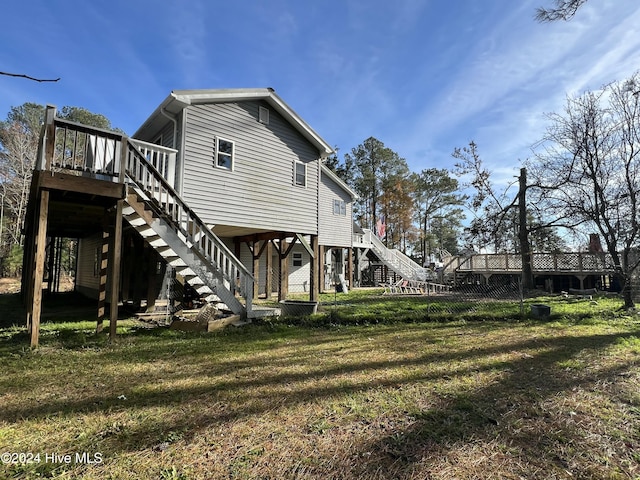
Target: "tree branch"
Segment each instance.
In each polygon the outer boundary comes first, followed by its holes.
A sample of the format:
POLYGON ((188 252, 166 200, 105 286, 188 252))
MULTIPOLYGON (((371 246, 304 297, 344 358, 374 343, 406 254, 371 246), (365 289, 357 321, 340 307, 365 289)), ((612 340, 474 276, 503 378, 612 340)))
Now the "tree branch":
POLYGON ((551 22, 559 20, 568 20, 575 15, 577 11, 587 0, 555 0, 556 8, 545 9, 545 8, 537 8, 535 17, 538 22, 551 22))
POLYGON ((57 82, 61 79, 60 78, 52 79, 41 79, 33 77, 23 74, 19 74, 4 72, 0 72, 0 75, 23 78, 38 82, 57 82))

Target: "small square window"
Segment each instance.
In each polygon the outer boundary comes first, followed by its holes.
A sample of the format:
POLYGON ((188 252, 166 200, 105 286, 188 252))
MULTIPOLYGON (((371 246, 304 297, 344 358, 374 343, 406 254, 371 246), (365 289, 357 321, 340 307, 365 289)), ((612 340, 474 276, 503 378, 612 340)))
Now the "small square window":
POLYGON ((333 211, 334 215, 337 215, 346 216, 346 202, 343 200, 338 199, 334 199, 333 206, 333 211))
POLYGON ((295 170, 294 179, 295 185, 300 186, 306 186, 306 166, 304 163, 296 161, 295 166, 295 170))
POLYGON ((302 265, 302 253, 296 252, 294 252, 293 255, 293 266, 296 267, 301 267, 302 265))
POLYGON ((230 141, 219 138, 216 138, 214 148, 214 167, 217 167, 229 170, 233 170, 234 143, 230 141))

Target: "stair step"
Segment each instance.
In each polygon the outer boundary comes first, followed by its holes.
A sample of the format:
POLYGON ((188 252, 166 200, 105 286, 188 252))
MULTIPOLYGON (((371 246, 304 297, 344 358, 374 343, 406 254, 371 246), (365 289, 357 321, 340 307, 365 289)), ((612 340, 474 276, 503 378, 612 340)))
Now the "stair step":
POLYGON ((156 250, 163 258, 167 259, 168 257, 177 256, 173 249, 168 245, 164 246, 157 246, 156 250))
POLYGON ((123 207, 123 216, 127 217, 133 214, 135 214, 137 215, 134 208, 130 206, 125 204, 123 207))
POLYGON ((139 216, 134 211, 135 215, 135 218, 133 215, 126 220, 129 222, 130 226, 131 225, 135 228, 144 226, 146 223, 144 219, 139 216))
POLYGON ((175 256, 177 257, 172 257, 171 260, 167 259, 166 259, 168 264, 173 267, 177 269, 182 267, 186 267, 187 266, 186 262, 179 257, 175 256))
MULTIPOLYGON (((204 258, 204 254, 198 254, 200 246, 191 244, 202 237, 202 233, 198 233, 196 238, 186 238, 167 209, 168 206, 174 207, 174 199, 169 199, 169 206, 165 201, 165 197, 161 203, 155 198, 156 194, 145 192, 132 180, 129 184, 129 194, 126 199, 128 203, 123 207, 123 215, 127 221, 162 258, 203 297, 209 297, 228 302, 232 310, 244 316, 248 313, 246 307, 238 300, 229 284, 233 282, 222 273, 219 269, 204 258)), ((190 217, 188 224, 183 224, 184 229, 193 222, 197 224, 200 220, 190 217)))
POLYGON ((157 248, 167 247, 168 246, 165 240, 158 236, 156 237, 158 238, 154 238, 148 237, 147 241, 152 247, 157 248))
POLYGON ((136 229, 141 236, 145 238, 145 239, 150 237, 157 236, 157 234, 151 227, 147 226, 142 226, 138 228, 136 228, 136 229))
POLYGON ((199 286, 194 286, 194 290, 201 295, 208 295, 213 293, 212 289, 206 285, 203 285, 199 286))

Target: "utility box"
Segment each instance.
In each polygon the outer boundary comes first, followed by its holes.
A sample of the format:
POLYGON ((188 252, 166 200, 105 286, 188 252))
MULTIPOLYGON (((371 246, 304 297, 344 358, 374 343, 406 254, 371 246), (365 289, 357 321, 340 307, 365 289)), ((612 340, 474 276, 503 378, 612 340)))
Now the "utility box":
POLYGON ((536 318, 548 318, 550 315, 550 306, 542 304, 532 304, 531 307, 531 315, 536 318))

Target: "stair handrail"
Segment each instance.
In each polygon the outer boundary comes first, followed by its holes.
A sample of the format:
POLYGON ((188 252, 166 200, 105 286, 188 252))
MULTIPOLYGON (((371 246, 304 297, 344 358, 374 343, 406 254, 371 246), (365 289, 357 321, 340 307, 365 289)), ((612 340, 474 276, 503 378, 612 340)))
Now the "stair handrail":
POLYGON ((163 217, 168 222, 192 244, 193 250, 217 269, 233 289, 237 288, 245 300, 247 311, 251 307, 254 279, 251 273, 186 203, 179 194, 153 165, 143 156, 134 143, 127 139, 127 156, 125 170, 129 178, 150 197, 156 203, 155 207, 160 209, 163 217))
POLYGON ((408 261, 398 255, 396 255, 394 250, 387 248, 381 240, 369 229, 363 229, 369 241, 377 255, 379 255, 381 260, 402 275, 405 276, 408 270, 411 276, 416 278, 409 278, 418 280, 418 272, 421 267, 420 267, 407 257, 408 261))

